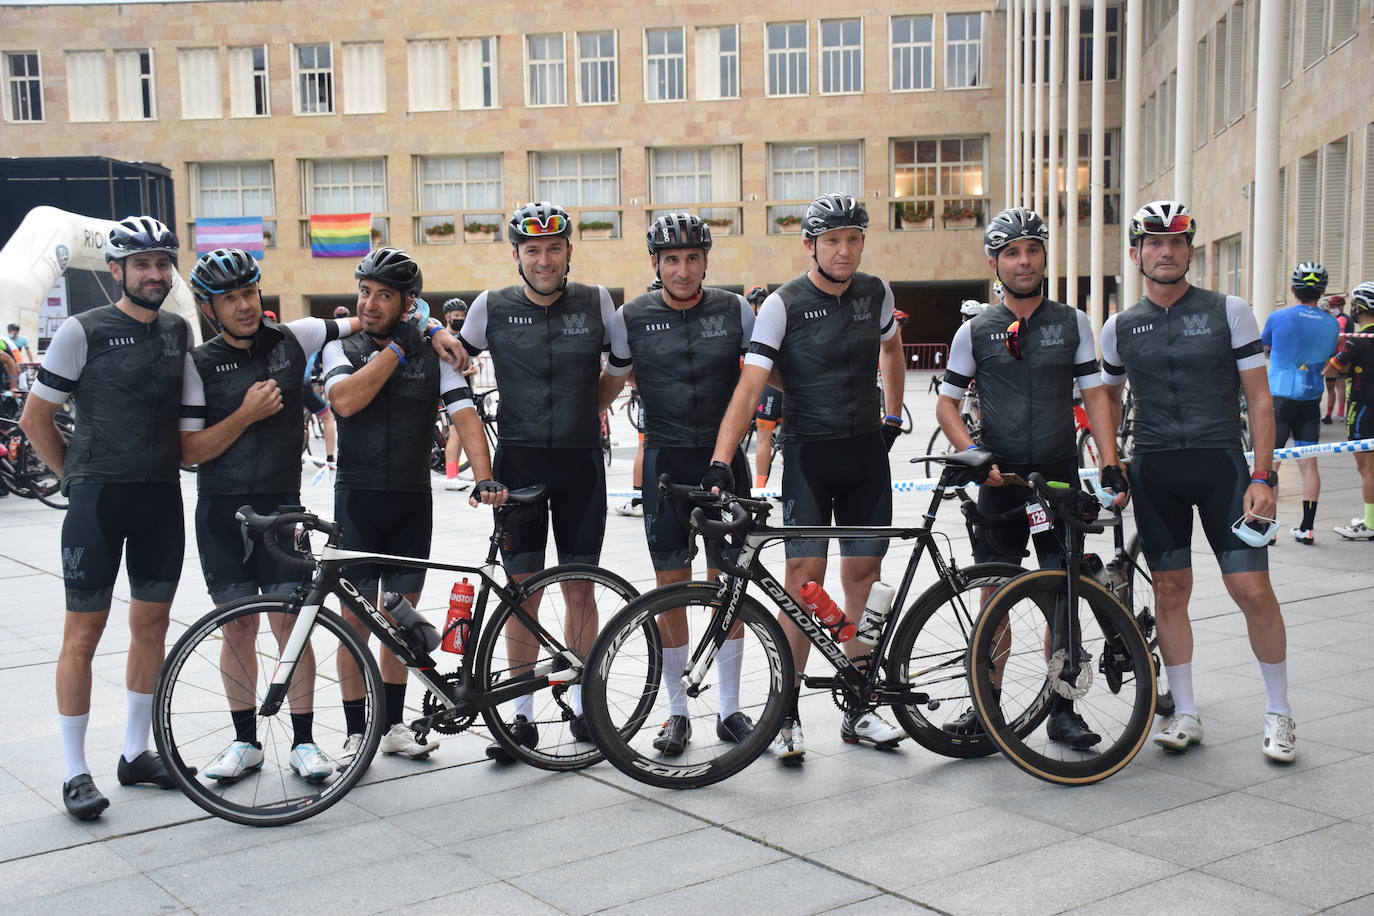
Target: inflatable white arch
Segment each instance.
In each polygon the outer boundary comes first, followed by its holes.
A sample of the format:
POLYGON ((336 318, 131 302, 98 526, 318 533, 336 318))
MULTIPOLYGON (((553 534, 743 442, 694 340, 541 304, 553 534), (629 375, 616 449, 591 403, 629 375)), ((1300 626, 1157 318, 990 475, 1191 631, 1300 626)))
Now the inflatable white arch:
MULTIPOLYGON (((115 221, 85 216, 46 206, 31 209, 12 237, 0 251, 0 328, 15 322, 37 347, 39 307, 62 275, 71 267, 102 273, 108 272, 103 252, 106 233, 115 221)), ((193 297, 179 271, 174 277, 171 291, 163 306, 185 317, 190 323, 196 338, 200 340, 200 326, 193 297)))

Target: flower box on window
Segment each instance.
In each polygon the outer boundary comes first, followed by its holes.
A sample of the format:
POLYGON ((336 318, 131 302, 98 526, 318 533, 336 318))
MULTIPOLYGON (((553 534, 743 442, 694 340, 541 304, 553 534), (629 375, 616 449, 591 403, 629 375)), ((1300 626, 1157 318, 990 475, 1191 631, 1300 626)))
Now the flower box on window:
POLYGON ((610 239, 615 228, 615 223, 608 221, 585 221, 578 224, 580 238, 585 240, 592 239, 610 239))
POLYGON ((464 242, 469 243, 487 243, 496 241, 501 226, 496 223, 486 223, 475 221, 464 224, 464 242))
POLYGON ((794 234, 800 232, 802 220, 800 216, 793 214, 776 217, 774 221, 781 233, 794 234))
POLYGON ((708 218, 703 221, 710 229, 713 237, 723 237, 733 235, 733 226, 734 220, 729 218, 708 218))

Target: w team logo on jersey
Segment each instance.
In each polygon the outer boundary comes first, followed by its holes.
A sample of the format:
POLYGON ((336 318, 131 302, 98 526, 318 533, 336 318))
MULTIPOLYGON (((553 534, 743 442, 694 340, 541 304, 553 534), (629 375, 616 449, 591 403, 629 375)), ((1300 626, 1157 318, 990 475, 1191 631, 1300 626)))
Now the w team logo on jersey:
POLYGON ((1060 347, 1065 343, 1064 334, 1062 326, 1054 325, 1042 327, 1040 337, 1040 345, 1045 348, 1060 347))
POLYGON ((868 321, 871 317, 871 297, 858 297, 853 301, 854 317, 856 321, 868 321))
POLYGON ((1182 332, 1182 336, 1187 337, 1208 335, 1212 332, 1209 326, 1209 316, 1205 314, 1199 314, 1197 315, 1187 315, 1183 316, 1183 320, 1184 328, 1182 332))
POLYGON ((566 336, 572 336, 585 335, 591 331, 586 325, 586 315, 582 313, 570 313, 561 316, 563 324, 563 334, 566 336))
POLYGON ((701 324, 702 329, 700 335, 702 339, 718 338, 726 335, 725 322, 725 316, 712 316, 702 317, 701 324))
POLYGON ((162 355, 165 357, 179 357, 185 354, 179 343, 185 338, 179 336, 177 332, 173 331, 166 331, 161 335, 162 349, 162 355))
POLYGON ((267 369, 269 373, 276 373, 284 370, 288 368, 290 364, 290 355, 284 346, 279 345, 269 353, 267 369))

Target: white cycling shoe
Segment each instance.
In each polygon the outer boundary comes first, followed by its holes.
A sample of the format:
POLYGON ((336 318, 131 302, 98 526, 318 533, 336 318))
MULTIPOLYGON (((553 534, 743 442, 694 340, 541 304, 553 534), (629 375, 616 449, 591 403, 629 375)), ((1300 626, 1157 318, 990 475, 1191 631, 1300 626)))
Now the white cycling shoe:
POLYGON ((802 764, 805 754, 804 738, 800 722, 790 717, 784 719, 782 726, 769 747, 769 752, 783 764, 789 766, 802 764))
POLYGON ((406 724, 397 722, 381 739, 379 749, 381 753, 389 755, 398 754, 413 759, 423 759, 439 747, 438 740, 420 739, 406 724))
POLYGON ((1270 712, 1265 715, 1265 729, 1262 748, 1265 757, 1281 763, 1292 763, 1296 755, 1296 743, 1295 724, 1293 716, 1270 712))
POLYGON ((1203 729, 1200 717, 1194 714, 1178 714, 1168 718, 1162 729, 1153 736, 1154 743, 1165 750, 1178 753, 1186 751, 1191 745, 1200 743, 1203 739, 1203 729))
POLYGON ((264 754, 261 748, 247 741, 234 741, 204 769, 203 775, 210 779, 226 781, 234 780, 261 766, 264 761, 264 754))
POLYGON ((289 766, 303 779, 313 782, 323 781, 333 774, 336 768, 334 763, 315 743, 303 743, 295 746, 289 756, 289 766))
POLYGON ((874 711, 858 716, 844 716, 841 727, 841 737, 843 742, 851 744, 868 744, 880 749, 891 749, 907 736, 903 730, 887 722, 874 711))

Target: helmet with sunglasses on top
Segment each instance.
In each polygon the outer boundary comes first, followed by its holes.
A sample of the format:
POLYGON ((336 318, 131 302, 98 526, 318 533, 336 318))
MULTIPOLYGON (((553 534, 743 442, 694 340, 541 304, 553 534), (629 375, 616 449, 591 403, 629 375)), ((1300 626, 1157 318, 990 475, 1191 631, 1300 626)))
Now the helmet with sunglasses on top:
POLYGON ((569 215, 563 208, 546 201, 527 203, 515 210, 507 226, 508 239, 513 246, 517 246, 523 241, 551 237, 571 238, 572 227, 569 215))
POLYGON ((1132 218, 1129 225, 1129 239, 1132 245, 1139 244, 1146 235, 1186 235, 1191 246, 1196 233, 1196 222, 1185 205, 1177 201, 1157 200, 1146 204, 1139 209, 1132 218))

